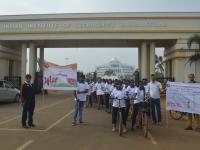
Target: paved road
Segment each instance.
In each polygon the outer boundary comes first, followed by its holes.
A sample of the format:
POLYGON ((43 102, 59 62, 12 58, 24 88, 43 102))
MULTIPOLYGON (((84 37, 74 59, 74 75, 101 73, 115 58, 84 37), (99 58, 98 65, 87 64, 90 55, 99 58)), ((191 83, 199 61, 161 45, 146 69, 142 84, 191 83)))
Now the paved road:
MULTIPOLYGON (((85 117, 83 125, 78 125, 74 127, 71 126, 71 117, 73 105, 72 97, 68 94, 51 94, 42 98, 42 95, 37 96, 37 103, 35 116, 34 116, 37 127, 29 129, 22 129, 20 124, 21 118, 21 108, 18 104, 6 103, 0 104, 0 150, 68 150, 66 149, 75 150, 124 150, 122 149, 130 150, 134 149, 139 150, 180 150, 200 150, 200 133, 192 131, 184 131, 183 129, 187 123, 184 120, 180 121, 169 120, 169 126, 167 127, 151 126, 150 136, 147 139, 142 136, 142 131, 138 130, 134 131, 135 132, 130 131, 122 137, 118 136, 117 132, 111 132, 111 115, 101 110, 97 110, 94 108, 87 108, 84 113, 85 117)), ((165 112, 163 112, 163 117, 166 117, 165 112)))

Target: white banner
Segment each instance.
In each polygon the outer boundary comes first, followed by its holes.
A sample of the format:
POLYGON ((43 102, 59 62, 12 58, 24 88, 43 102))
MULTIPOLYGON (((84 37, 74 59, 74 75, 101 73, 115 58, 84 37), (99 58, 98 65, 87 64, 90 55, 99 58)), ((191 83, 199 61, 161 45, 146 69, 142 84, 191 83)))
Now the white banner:
POLYGON ((44 89, 53 90, 76 90, 77 86, 77 70, 75 69, 60 67, 49 68, 51 67, 44 69, 43 83, 43 87, 44 89))
POLYGON ((167 83, 166 102, 166 109, 169 110, 173 110, 183 112, 193 113, 196 114, 200 114, 200 84, 198 83, 183 83, 169 82, 167 83))

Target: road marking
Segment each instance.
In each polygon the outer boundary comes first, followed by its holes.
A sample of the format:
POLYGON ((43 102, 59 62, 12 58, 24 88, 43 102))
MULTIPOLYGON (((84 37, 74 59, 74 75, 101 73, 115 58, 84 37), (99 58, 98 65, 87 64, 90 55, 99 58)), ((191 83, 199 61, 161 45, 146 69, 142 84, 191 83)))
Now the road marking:
POLYGON ((18 115, 10 119, 0 122, 0 125, 2 125, 17 119, 20 118, 21 115, 18 115))
POLYGON ((66 118, 70 115, 72 114, 73 110, 71 110, 71 111, 61 118, 55 122, 45 129, 40 130, 42 129, 19 129, 5 128, 0 128, 0 131, 18 131, 33 132, 47 132, 48 131, 57 125, 66 118))
POLYGON ((29 131, 34 132, 43 132, 46 130, 34 129, 18 129, 4 128, 0 128, 0 131, 22 131, 31 132, 29 131))
POLYGON ((66 118, 70 115, 72 114, 73 110, 71 111, 61 118, 55 122, 47 128, 46 127, 45 131, 48 131, 57 125, 66 118))
POLYGON ((31 141, 28 141, 21 146, 16 149, 17 150, 23 150, 24 149, 32 143, 33 143, 33 140, 29 140, 31 141))
POLYGON ((157 145, 157 143, 150 132, 148 133, 148 137, 151 141, 153 145, 157 145))
MULTIPOLYGON (((46 109, 52 107, 61 103, 63 103, 67 101, 67 100, 59 102, 52 104, 51 104, 47 106, 41 107, 43 108, 36 109, 35 113, 36 111, 36 113, 46 109)), ((2 125, 17 119, 21 117, 21 115, 18 115, 14 117, 4 121, 0 122, 0 125, 2 125)))

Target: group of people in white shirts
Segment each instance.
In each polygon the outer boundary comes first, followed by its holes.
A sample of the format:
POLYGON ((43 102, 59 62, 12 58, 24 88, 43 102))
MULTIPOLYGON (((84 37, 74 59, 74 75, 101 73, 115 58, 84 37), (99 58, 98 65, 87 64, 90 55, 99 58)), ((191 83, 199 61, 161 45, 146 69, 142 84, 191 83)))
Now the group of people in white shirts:
POLYGON ((111 80, 107 80, 99 79, 96 83, 88 80, 85 81, 84 77, 82 76, 79 81, 77 90, 74 91, 75 101, 74 112, 72 124, 74 127, 77 123, 77 118, 79 115, 79 123, 83 123, 83 113, 84 103, 89 104, 87 105, 93 106, 96 102, 99 109, 105 107, 105 109, 108 113, 112 111, 112 131, 116 131, 117 113, 120 107, 122 112, 123 132, 127 132, 127 125, 126 127, 130 106, 130 100, 133 99, 134 105, 133 104, 134 110, 132 116, 132 129, 135 127, 137 115, 139 110, 139 104, 145 100, 147 96, 151 99, 151 106, 152 119, 153 123, 161 125, 161 113, 160 98, 160 94, 162 87, 160 82, 156 81, 155 75, 153 73, 151 76, 151 82, 147 83, 145 78, 136 85, 134 81, 124 80, 123 81, 117 80, 113 81, 111 80))

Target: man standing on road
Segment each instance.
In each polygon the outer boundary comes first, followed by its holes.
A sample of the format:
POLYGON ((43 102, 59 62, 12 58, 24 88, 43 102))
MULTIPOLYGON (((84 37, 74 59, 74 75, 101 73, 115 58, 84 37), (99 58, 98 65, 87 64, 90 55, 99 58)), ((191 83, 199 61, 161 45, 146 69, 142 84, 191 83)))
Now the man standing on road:
MULTIPOLYGON (((200 132, 200 115, 196 114, 194 114, 188 113, 188 126, 184 129, 187 130, 193 130, 192 125, 193 115, 194 117, 194 118, 196 121, 197 127, 194 129, 199 132, 200 132)), ((196 83, 194 74, 189 74, 188 76, 189 82, 187 83, 196 83)))
POLYGON ((31 127, 35 127, 35 125, 33 123, 33 116, 35 105, 35 91, 34 86, 31 82, 31 75, 29 74, 28 73, 25 77, 25 81, 22 86, 21 91, 21 105, 23 106, 22 119, 22 127, 25 128, 31 127), (28 127, 27 125, 27 114, 28 115, 28 127))
POLYGON ((75 126, 77 121, 77 117, 79 114, 79 123, 83 123, 83 112, 84 104, 86 100, 86 96, 89 90, 89 85, 85 82, 85 78, 83 75, 80 77, 80 81, 78 82, 78 86, 76 91, 74 91, 75 101, 74 111, 73 118, 72 126, 75 126))
POLYGON ((160 93, 162 89, 162 86, 160 82, 156 81, 156 78, 154 74, 152 74, 151 77, 151 81, 148 85, 148 90, 151 101, 151 107, 152 115, 153 123, 155 124, 162 125, 161 120, 161 110, 160 97, 160 93), (156 116, 155 112, 157 112, 157 114, 156 116), (157 118, 156 117, 157 115, 157 118))

